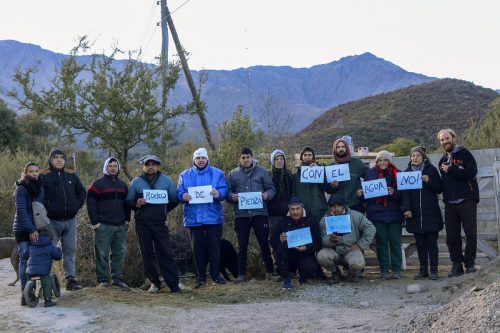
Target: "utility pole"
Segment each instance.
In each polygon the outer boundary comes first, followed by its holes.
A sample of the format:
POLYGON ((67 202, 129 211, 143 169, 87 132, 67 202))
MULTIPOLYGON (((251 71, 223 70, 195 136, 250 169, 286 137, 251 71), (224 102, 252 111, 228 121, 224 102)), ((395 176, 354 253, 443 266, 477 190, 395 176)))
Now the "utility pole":
MULTIPOLYGON (((167 87, 166 83, 168 75, 167 76, 168 70, 168 28, 166 18, 168 14, 167 5, 167 0, 160 0, 162 1, 157 1, 157 5, 161 5, 161 20, 160 22, 162 34, 162 41, 160 61, 160 67, 162 79, 162 87, 161 104, 162 110, 167 111, 167 101, 168 95, 167 87)), ((165 124, 165 128, 167 128, 167 124, 165 124)))
MULTIPOLYGON (((201 124, 205 133, 206 139, 210 148, 215 151, 215 145, 212 139, 210 131, 206 117, 204 108, 190 72, 185 54, 176 31, 174 24, 167 6, 166 4, 166 0, 162 0, 165 4, 166 15, 165 16, 167 22, 179 56, 183 70, 189 86, 195 105, 197 114, 198 114, 201 124)), ((162 23, 163 21, 163 5, 162 7, 162 23)))

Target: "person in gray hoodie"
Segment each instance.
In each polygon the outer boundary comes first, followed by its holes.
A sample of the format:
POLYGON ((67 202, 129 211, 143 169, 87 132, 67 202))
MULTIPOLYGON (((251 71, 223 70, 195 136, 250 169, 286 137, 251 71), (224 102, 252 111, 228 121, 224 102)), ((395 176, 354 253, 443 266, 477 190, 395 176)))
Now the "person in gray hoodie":
POLYGON ((235 229, 238 240, 238 277, 234 282, 239 283, 245 281, 247 261, 247 251, 250 232, 252 227, 259 244, 262 258, 266 268, 266 279, 272 279, 273 269, 273 265, 268 240, 269 231, 268 226, 268 219, 267 202, 273 199, 276 191, 271 176, 267 170, 256 165, 256 163, 253 159, 253 154, 250 148, 243 148, 240 153, 239 158, 239 166, 231 171, 228 178, 228 196, 227 201, 233 205, 235 216, 235 229), (240 209, 241 201, 245 199, 238 195, 243 192, 261 192, 261 197, 257 200, 262 203, 261 208, 247 209, 240 209))

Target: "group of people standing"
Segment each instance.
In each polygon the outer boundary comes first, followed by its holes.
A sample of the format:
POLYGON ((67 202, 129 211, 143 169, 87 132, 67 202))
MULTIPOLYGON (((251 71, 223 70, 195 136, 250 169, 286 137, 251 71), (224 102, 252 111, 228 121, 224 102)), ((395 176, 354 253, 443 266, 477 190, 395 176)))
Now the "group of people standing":
MULTIPOLYGON (((437 168, 431 164, 423 147, 411 148, 407 171, 421 171, 422 189, 400 190, 397 185, 397 169, 389 152, 381 151, 377 155, 374 167, 370 168, 359 159, 352 156, 348 142, 343 138, 336 140, 332 146, 333 164, 348 164, 350 180, 315 183, 301 182, 301 168, 319 165, 313 149, 305 146, 300 153, 301 164, 293 174, 289 169, 284 151, 272 151, 270 171, 258 166, 250 148, 243 148, 238 156, 239 164, 226 178, 221 170, 211 165, 206 148, 199 148, 193 153, 192 166, 180 174, 176 189, 171 179, 160 171, 161 161, 156 155, 144 155, 140 160, 143 173, 132 180, 130 187, 119 178, 120 164, 115 157, 108 158, 103 165, 103 176, 92 183, 87 194, 77 175, 66 167, 66 156, 61 150, 53 150, 49 157, 49 168, 41 171, 35 163, 27 164, 15 192, 16 214, 13 231, 21 254, 40 239, 34 223, 32 203, 37 200, 45 205, 53 234, 52 245, 61 242, 67 290, 82 289, 75 276, 76 225, 75 216, 86 200, 89 218, 95 233, 96 276, 99 287, 114 285, 126 289, 122 271, 126 250, 126 236, 132 210, 146 276, 151 281, 150 292, 158 292, 161 287, 157 264, 163 279, 172 292, 186 290, 179 277, 170 242, 167 214, 180 203, 184 210, 184 226, 189 229, 197 276, 194 288, 203 288, 207 282, 207 264, 211 280, 216 284, 226 284, 220 272, 220 247, 224 217, 222 202, 226 200, 234 209, 234 226, 238 242, 238 275, 233 282, 240 283, 245 281, 247 270, 247 252, 251 228, 256 236, 266 271, 266 279, 281 280, 285 289, 292 288, 291 276, 297 274, 300 285, 315 276, 323 277, 329 283, 336 283, 343 277, 341 266, 349 279, 356 280, 362 278, 365 263, 364 252, 375 239, 381 279, 401 278, 402 264, 401 240, 403 224, 415 237, 421 267, 416 278, 438 279, 438 233, 444 226, 437 195, 443 193, 445 205, 446 240, 453 266, 449 276, 454 277, 467 272, 475 272, 478 188, 476 179, 477 167, 473 156, 468 150, 456 144, 456 134, 449 129, 438 132, 438 140, 445 151, 437 168), (360 182, 385 178, 388 195, 366 199, 360 182), (348 215, 351 224, 350 233, 328 233, 327 224, 330 217, 348 215), (304 228, 310 228, 311 240, 299 246, 288 246, 289 232, 304 228), (257 193, 256 205, 249 207, 242 206, 246 192, 257 193), (463 254, 460 230, 464 227, 467 243, 463 254), (331 272, 332 277, 326 278, 322 268, 331 272)), ((22 288, 26 283, 27 260, 20 259, 20 271, 22 288)))

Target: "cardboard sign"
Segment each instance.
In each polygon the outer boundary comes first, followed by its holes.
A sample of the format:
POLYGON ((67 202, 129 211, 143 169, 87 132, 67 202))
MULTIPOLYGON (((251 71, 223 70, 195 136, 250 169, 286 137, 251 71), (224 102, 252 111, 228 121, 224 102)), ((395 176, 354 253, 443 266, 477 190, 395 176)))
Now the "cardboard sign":
POLYGON ((239 198, 238 199, 238 205, 239 209, 262 209, 263 205, 262 192, 241 192, 239 193, 238 194, 239 198))
POLYGON ((300 177, 300 182, 303 183, 323 183, 324 181, 325 169, 323 166, 301 166, 300 171, 301 172, 300 177))
POLYGON ((340 215, 338 216, 333 216, 325 217, 326 229, 327 235, 334 233, 339 234, 346 234, 351 233, 351 224, 350 215, 340 215))
POLYGON ((143 197, 148 204, 167 204, 169 203, 168 192, 167 190, 160 190, 144 189, 143 192, 143 197))
POLYGON ((385 178, 381 178, 383 179, 377 179, 375 180, 362 182, 362 187, 364 198, 366 199, 383 196, 388 195, 387 183, 385 178))
POLYGON ((209 194, 212 190, 212 186, 210 185, 206 185, 208 186, 204 186, 190 187, 188 189, 188 193, 191 197, 189 204, 213 203, 213 196, 209 194))
POLYGON ((327 180, 328 183, 332 183, 334 181, 347 181, 351 179, 350 176, 350 171, 349 164, 345 163, 341 164, 339 164, 327 166, 326 165, 325 169, 327 180))
POLYGON ((414 171, 410 172, 398 172, 397 175, 397 186, 398 190, 402 190, 421 189, 422 187, 422 175, 421 171, 414 171))
POLYGON ((287 242, 288 248, 291 248, 300 246, 312 243, 312 237, 309 226, 305 228, 297 229, 286 233, 287 237, 287 242))

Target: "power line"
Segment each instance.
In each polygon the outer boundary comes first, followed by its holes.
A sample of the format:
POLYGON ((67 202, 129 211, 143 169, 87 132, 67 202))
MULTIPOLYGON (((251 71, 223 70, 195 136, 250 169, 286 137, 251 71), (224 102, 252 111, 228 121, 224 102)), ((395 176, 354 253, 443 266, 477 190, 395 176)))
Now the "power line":
POLYGON ((148 34, 149 30, 150 29, 154 14, 155 14, 157 7, 156 0, 154 0, 151 8, 149 12, 148 19, 146 20, 146 24, 141 35, 141 38, 139 43, 139 47, 142 48, 143 44, 145 39, 148 34))

